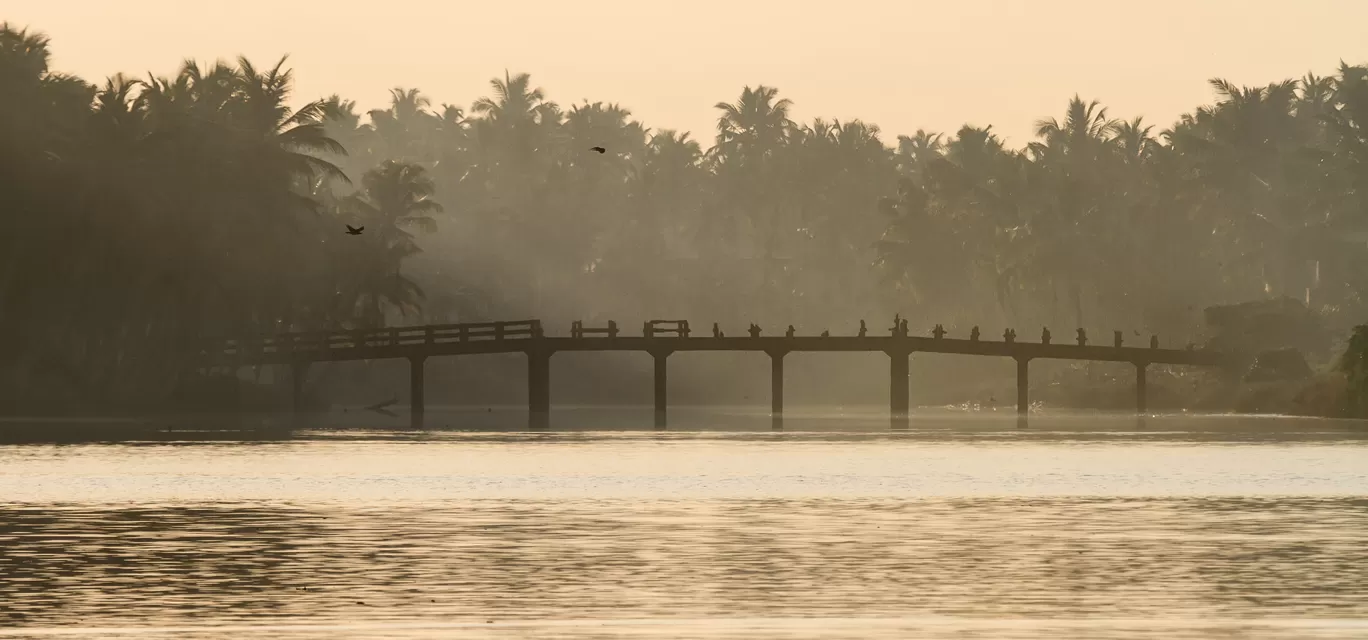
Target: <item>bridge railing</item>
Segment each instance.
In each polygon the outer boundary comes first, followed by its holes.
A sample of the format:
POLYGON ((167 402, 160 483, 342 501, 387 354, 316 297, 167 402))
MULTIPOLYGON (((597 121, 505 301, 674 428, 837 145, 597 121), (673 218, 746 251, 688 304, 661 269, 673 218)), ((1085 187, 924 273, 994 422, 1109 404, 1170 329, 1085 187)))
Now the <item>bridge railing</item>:
POLYGON ((469 323, 373 329, 289 333, 250 338, 212 340, 203 348, 207 355, 252 357, 286 353, 312 353, 343 349, 391 347, 512 340, 524 340, 543 336, 540 320, 469 323))
POLYGON ((602 336, 615 339, 620 331, 616 322, 610 320, 605 327, 588 327, 584 325, 583 321, 573 321, 571 328, 570 338, 581 338, 602 336))

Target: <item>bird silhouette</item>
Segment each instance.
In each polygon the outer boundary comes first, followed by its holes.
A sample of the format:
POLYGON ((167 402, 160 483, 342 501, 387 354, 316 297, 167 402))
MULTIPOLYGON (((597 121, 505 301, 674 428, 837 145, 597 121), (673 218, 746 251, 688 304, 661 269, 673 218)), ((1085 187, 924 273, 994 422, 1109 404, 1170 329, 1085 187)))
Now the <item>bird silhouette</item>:
POLYGON ((606 148, 599 146, 595 146, 590 148, 590 150, 594 151, 600 154, 604 154, 606 152, 606 148))
POLYGON ((358 227, 353 227, 349 225, 346 225, 346 233, 349 235, 361 235, 364 229, 364 226, 358 227))
POLYGON ((390 399, 373 404, 365 407, 365 410, 379 412, 383 411, 390 406, 397 404, 397 397, 392 396, 390 399))

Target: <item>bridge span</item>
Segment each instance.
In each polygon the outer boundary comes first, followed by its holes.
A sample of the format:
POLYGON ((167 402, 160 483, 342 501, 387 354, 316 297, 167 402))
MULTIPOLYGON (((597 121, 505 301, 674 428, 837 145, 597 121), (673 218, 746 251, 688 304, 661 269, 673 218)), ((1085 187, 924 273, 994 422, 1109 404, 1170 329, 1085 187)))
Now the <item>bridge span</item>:
POLYGON ((404 358, 410 362, 412 425, 422 427, 424 410, 424 363, 429 357, 523 352, 528 359, 528 402, 532 426, 546 426, 550 407, 550 359, 560 351, 631 351, 648 353, 654 360, 654 402, 656 427, 666 425, 668 357, 681 351, 730 351, 763 352, 771 358, 771 413, 777 425, 782 421, 784 402, 784 357, 793 352, 883 352, 890 360, 890 416, 895 423, 906 423, 910 407, 909 360, 912 353, 938 353, 1012 358, 1017 364, 1017 414, 1025 415, 1029 406, 1029 363, 1036 359, 1059 359, 1130 363, 1136 369, 1136 411, 1146 413, 1146 368, 1153 364, 1234 367, 1244 364, 1247 358, 1201 349, 1161 349, 1153 336, 1148 346, 1124 346, 1121 332, 1114 332, 1111 345, 1089 344, 1086 334, 1078 329, 1074 344, 1053 343, 1047 329, 1043 331, 1039 342, 1020 342, 1011 328, 998 340, 982 340, 976 326, 968 338, 951 338, 939 325, 926 337, 908 335, 906 320, 898 320, 886 335, 869 336, 862 323, 857 336, 798 336, 791 326, 783 336, 762 336, 760 328, 752 324, 745 336, 726 336, 714 325, 711 335, 694 336, 686 321, 646 321, 639 336, 622 335, 614 321, 603 327, 586 327, 580 322, 573 323, 569 337, 546 336, 540 320, 524 320, 298 333, 206 341, 198 354, 200 368, 213 369, 273 364, 291 366, 294 407, 300 410, 303 385, 310 365, 316 362, 404 358))

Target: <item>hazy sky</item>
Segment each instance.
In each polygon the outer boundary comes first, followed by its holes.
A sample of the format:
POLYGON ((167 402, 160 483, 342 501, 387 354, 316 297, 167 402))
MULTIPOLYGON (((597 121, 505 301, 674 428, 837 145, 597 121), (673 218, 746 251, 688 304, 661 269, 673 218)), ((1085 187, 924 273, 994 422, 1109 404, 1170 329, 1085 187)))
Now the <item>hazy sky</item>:
POLYGON ((1024 142, 1035 119, 1059 114, 1074 92, 1103 101, 1117 117, 1143 116, 1163 128, 1180 113, 1212 98, 1205 80, 1217 75, 1245 85, 1332 71, 1339 60, 1368 63, 1368 0, 1151 0, 1131 2, 1100 0, 847 0, 843 2, 773 2, 765 0, 626 0, 485 2, 425 0, 308 3, 250 0, 230 2, 166 0, 5 0, 0 19, 45 31, 53 40, 55 68, 96 80, 116 72, 170 74, 182 58, 232 58, 241 52, 263 65, 289 53, 302 99, 339 93, 369 108, 383 105, 391 86, 419 87, 434 100, 468 107, 504 69, 529 72, 550 98, 566 106, 586 99, 621 103, 651 127, 685 129, 710 142, 715 124, 714 103, 733 100, 745 84, 770 84, 795 102, 795 117, 859 118, 881 125, 887 142, 920 128, 952 131, 963 123, 991 124, 1017 144, 1024 142))

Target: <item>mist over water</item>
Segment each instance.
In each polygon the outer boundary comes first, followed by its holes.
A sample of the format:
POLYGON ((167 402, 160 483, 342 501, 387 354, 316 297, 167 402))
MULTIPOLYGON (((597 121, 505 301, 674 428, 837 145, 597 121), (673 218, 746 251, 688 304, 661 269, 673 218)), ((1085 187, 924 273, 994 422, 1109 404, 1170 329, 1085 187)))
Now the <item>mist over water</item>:
POLYGON ((1040 417, 1021 430, 1014 421, 930 414, 898 433, 813 412, 802 429, 762 433, 715 412, 712 429, 681 431, 315 431, 248 443, 163 440, 120 444, 15 445, 0 451, 0 637, 372 638, 376 637, 755 638, 807 637, 864 638, 1362 638, 1368 609, 1368 433, 1355 423, 1281 419, 1040 417))

